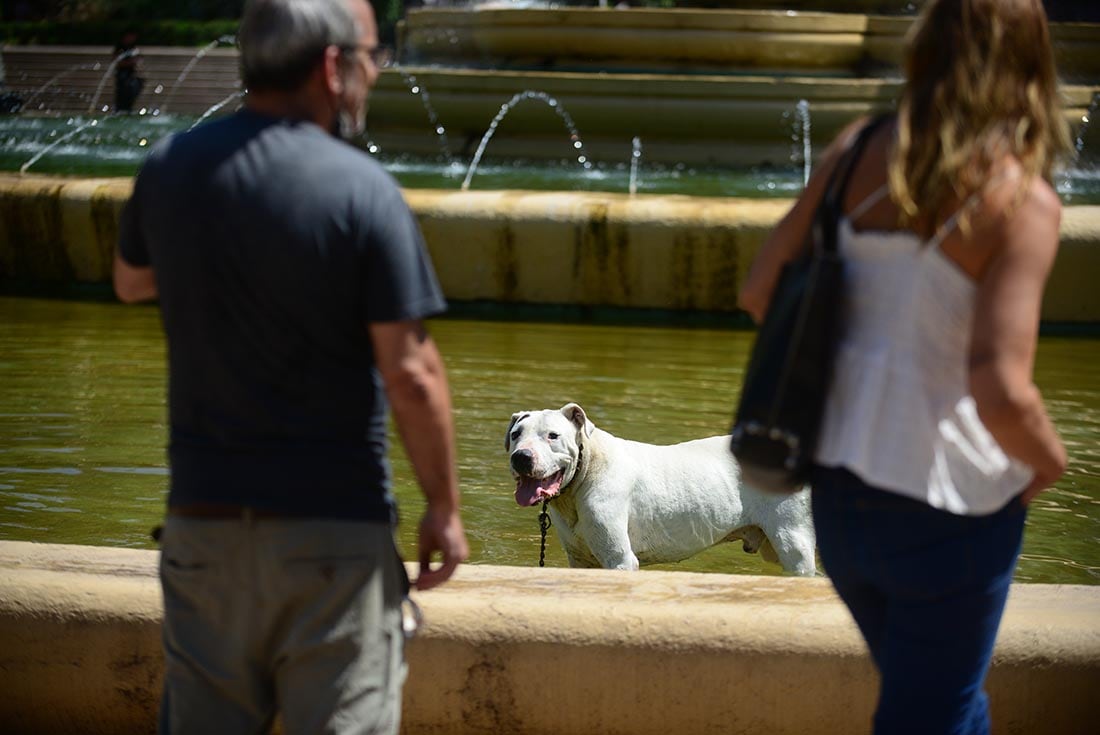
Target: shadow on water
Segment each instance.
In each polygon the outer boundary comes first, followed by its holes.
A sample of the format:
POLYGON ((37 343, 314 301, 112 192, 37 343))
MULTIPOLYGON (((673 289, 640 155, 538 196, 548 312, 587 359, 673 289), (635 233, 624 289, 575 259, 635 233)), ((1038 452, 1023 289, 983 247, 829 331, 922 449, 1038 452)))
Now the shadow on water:
MULTIPOLYGON (((461 480, 473 562, 534 567, 539 556, 538 510, 516 506, 502 441, 511 412, 580 402, 598 426, 625 438, 665 445, 727 431, 753 333, 735 322, 710 324, 701 316, 662 320, 660 315, 608 310, 530 309, 463 303, 448 318, 433 320, 430 327, 446 359, 454 396, 461 480)), ((152 548, 147 531, 161 519, 167 482, 164 447, 166 425, 164 348, 157 309, 99 301, 0 296, 0 538, 152 548)), ((1035 375, 1071 454, 1070 470, 1055 489, 1039 497, 1030 514, 1018 581, 1100 584, 1100 414, 1100 372, 1082 368, 1100 362, 1100 339, 1043 337, 1035 375)), ((728 543, 665 569, 774 575, 780 570, 728 543)), ((407 554, 415 550, 415 523, 422 506, 408 462, 396 441, 393 454, 395 488, 403 511, 398 540, 407 554)), ((565 566, 565 557, 554 537, 547 550, 547 565, 565 566)))

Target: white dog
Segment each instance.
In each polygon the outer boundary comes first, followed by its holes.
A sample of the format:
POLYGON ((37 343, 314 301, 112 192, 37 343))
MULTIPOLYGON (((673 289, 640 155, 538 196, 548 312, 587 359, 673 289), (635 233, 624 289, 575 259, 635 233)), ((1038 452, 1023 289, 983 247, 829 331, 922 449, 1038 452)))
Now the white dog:
POLYGON ((807 490, 791 495, 773 495, 739 484, 739 468, 723 435, 667 446, 658 446, 621 439, 595 427, 580 406, 572 402, 559 409, 513 413, 505 441, 516 486, 515 499, 520 506, 532 506, 551 498, 548 509, 571 566, 637 570, 640 565, 683 560, 717 543, 741 539, 746 552, 761 550, 764 558, 781 563, 786 571, 805 576, 815 575, 815 538, 807 490))

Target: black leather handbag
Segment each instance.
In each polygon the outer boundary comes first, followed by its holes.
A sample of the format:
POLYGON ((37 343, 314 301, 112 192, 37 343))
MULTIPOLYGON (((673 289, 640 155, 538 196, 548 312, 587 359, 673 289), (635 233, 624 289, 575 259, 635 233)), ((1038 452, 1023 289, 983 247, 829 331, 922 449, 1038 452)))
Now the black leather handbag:
POLYGON ((817 443, 845 308, 845 270, 837 248, 837 232, 842 198, 856 161, 871 132, 886 118, 880 117, 867 124, 838 162, 828 182, 801 255, 783 267, 750 356, 731 433, 731 449, 740 464, 743 482, 761 490, 780 493, 792 493, 802 488, 807 481, 817 443))

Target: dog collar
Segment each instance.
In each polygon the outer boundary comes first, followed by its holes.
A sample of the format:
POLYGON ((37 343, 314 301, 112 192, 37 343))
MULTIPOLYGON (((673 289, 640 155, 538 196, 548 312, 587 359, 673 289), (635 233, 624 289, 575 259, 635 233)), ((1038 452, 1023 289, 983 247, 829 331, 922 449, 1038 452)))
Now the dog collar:
POLYGON ((584 444, 578 444, 578 452, 576 465, 574 473, 569 482, 560 489, 559 496, 572 486, 583 468, 584 450, 584 444))

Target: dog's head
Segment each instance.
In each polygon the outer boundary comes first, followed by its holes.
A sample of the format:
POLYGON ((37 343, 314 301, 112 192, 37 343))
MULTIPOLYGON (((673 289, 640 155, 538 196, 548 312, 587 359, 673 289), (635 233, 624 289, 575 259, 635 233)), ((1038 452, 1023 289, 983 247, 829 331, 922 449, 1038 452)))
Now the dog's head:
POLYGON ((505 446, 508 453, 510 470, 516 481, 515 499, 518 504, 527 507, 557 496, 572 483, 578 471, 584 444, 595 428, 581 407, 575 403, 570 403, 557 410, 553 409, 517 412, 512 415, 505 439, 505 446))

